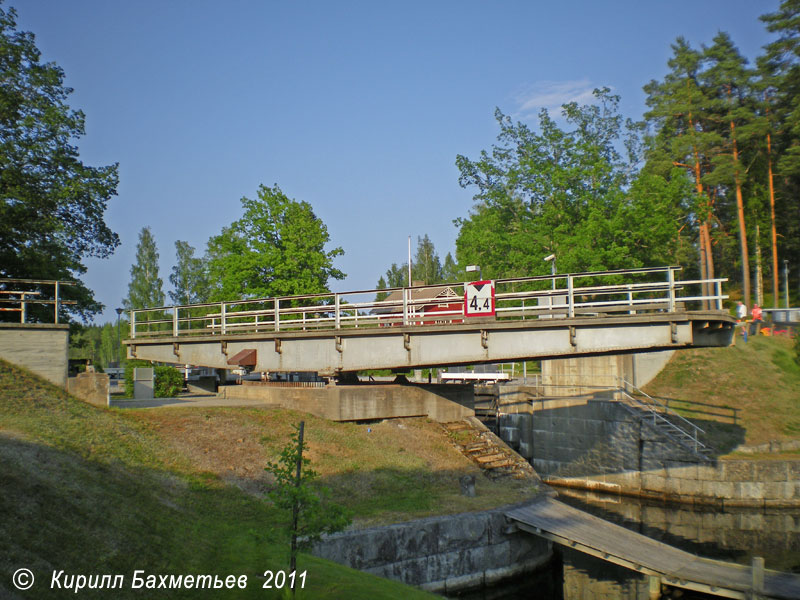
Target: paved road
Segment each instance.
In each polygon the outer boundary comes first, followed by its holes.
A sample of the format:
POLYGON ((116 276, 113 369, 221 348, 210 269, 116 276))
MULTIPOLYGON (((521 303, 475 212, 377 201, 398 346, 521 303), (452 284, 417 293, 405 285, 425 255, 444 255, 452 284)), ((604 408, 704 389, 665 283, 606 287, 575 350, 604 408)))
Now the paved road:
POLYGON ((175 398, 158 398, 146 400, 136 400, 111 397, 110 403, 111 407, 139 409, 143 408, 176 407, 244 407, 279 408, 278 404, 268 402, 264 400, 250 399, 221 398, 214 394, 203 395, 198 394, 182 396, 175 398))

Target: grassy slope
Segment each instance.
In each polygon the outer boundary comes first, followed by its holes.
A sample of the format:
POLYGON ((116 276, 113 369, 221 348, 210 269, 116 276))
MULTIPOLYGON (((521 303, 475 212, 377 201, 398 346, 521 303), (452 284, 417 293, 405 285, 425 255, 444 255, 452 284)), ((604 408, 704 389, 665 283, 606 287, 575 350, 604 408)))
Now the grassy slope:
MULTIPOLYGON (((312 464, 338 500, 358 512, 364 524, 459 510, 475 510, 521 499, 532 491, 519 481, 496 484, 480 478, 477 498, 469 499, 459 496, 457 476, 475 469, 448 444, 436 425, 420 419, 369 426, 331 423, 291 412, 230 409, 131 411, 95 409, 25 371, 0 362, 0 598, 11 594, 10 574, 22 566, 34 570, 39 584, 24 597, 63 597, 64 592, 47 594, 50 570, 90 574, 123 573, 129 585, 134 568, 157 574, 203 573, 249 575, 249 589, 229 591, 230 598, 271 597, 256 576, 265 570, 286 568, 288 543, 283 517, 260 498, 268 482, 262 469, 267 459, 275 459, 293 423, 305 417, 312 464)), ((424 595, 419 591, 304 555, 299 567, 308 571, 306 598, 404 598, 424 595)), ((129 589, 114 597, 143 596, 129 589)), ((177 597, 173 590, 162 597, 177 597)))
POLYGON ((785 338, 770 338, 762 336, 752 336, 747 344, 737 335, 736 345, 729 348, 709 348, 677 351, 668 365, 646 389, 648 393, 664 397, 705 402, 739 409, 739 426, 722 426, 704 422, 703 417, 692 413, 684 413, 705 428, 706 424, 716 431, 711 445, 728 451, 739 443, 752 445, 774 440, 797 439, 800 435, 800 367, 793 360, 792 342, 785 338))

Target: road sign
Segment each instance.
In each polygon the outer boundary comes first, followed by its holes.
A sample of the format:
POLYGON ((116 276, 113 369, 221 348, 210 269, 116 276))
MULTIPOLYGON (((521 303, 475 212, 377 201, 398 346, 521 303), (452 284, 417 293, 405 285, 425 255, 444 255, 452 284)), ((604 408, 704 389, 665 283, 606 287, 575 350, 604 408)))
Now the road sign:
POLYGON ((464 304, 464 315, 467 317, 495 316, 495 287, 493 281, 478 281, 466 283, 466 288, 464 304))

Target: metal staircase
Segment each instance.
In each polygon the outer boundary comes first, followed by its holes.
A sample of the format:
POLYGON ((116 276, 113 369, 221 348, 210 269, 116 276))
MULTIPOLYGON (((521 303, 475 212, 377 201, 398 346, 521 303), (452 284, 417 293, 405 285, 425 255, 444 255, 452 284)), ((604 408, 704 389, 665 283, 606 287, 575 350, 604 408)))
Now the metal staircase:
POLYGON ((620 385, 617 391, 620 398, 620 404, 641 421, 663 436, 673 441, 703 461, 712 461, 713 449, 700 441, 700 434, 705 434, 704 430, 675 412, 660 401, 652 397, 629 382, 620 377, 620 385))

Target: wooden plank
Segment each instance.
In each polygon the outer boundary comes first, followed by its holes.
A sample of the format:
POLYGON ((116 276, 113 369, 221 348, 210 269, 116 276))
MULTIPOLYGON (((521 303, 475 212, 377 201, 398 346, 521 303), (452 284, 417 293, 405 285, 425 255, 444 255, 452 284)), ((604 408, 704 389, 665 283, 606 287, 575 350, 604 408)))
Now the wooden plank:
MULTIPOLYGON (((569 506, 549 497, 545 497, 525 506, 509 511, 505 516, 523 525, 524 530, 539 533, 547 538, 629 568, 650 571, 662 575, 670 585, 692 589, 717 588, 728 597, 742 597, 749 592, 752 581, 751 571, 748 567, 700 557, 652 539, 569 506)), ((800 576, 772 571, 765 571, 765 589, 767 596, 782 599, 800 598, 800 576)))

